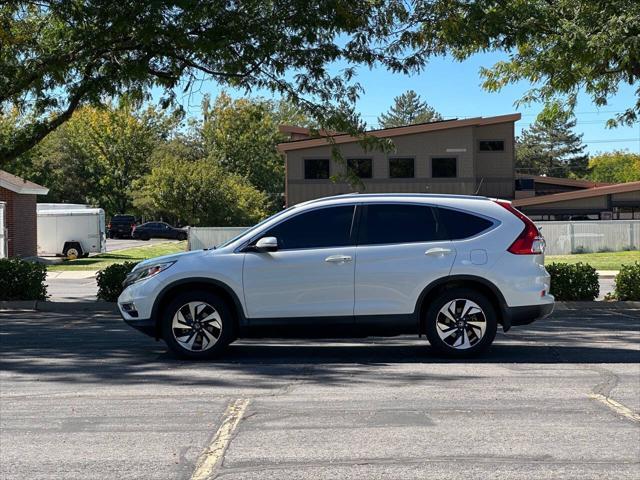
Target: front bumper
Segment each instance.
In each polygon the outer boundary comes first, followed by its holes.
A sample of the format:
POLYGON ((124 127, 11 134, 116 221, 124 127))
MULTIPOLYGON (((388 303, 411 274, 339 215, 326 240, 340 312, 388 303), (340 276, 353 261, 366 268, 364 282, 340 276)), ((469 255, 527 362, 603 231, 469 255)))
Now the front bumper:
POLYGON ((155 321, 151 319, 134 319, 126 318, 121 311, 121 316, 126 324, 147 335, 154 338, 158 338, 157 326, 155 321))

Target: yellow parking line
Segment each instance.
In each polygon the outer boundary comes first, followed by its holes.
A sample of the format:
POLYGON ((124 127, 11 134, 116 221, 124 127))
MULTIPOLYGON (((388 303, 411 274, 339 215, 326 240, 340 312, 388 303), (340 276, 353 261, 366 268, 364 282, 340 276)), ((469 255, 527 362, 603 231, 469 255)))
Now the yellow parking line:
POLYGON ((604 395, 600 394, 589 394, 590 398, 600 402, 618 414, 626 418, 636 422, 640 422, 640 415, 635 412, 624 405, 604 395))
POLYGON ((230 404, 225 412, 223 421, 209 445, 200 456, 197 462, 196 467, 191 477, 191 480, 205 480, 209 478, 221 460, 229 444, 232 434, 237 427, 244 414, 250 402, 249 399, 239 399, 230 404))

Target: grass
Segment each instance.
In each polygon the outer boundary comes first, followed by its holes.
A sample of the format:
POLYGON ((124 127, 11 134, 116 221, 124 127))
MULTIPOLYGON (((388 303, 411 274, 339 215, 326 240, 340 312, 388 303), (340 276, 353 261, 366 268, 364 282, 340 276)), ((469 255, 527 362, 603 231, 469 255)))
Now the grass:
POLYGON ((108 253, 99 254, 91 257, 67 261, 61 264, 48 266, 48 271, 87 271, 100 270, 114 263, 135 262, 164 255, 182 252, 186 250, 187 241, 182 241, 175 243, 159 243, 151 245, 120 250, 108 253))
POLYGON ((622 264, 630 264, 636 261, 640 261, 640 251, 634 251, 609 252, 597 253, 591 253, 579 254, 546 256, 545 263, 569 263, 573 264, 579 262, 589 264, 598 270, 619 270, 622 264))

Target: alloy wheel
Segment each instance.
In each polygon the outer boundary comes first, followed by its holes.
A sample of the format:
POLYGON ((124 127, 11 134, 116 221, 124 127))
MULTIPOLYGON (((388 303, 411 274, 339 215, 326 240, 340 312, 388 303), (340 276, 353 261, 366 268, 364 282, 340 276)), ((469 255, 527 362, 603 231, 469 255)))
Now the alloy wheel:
POLYGON ((484 336, 487 328, 487 323, 485 315, 480 306, 471 300, 465 299, 454 299, 443 306, 438 313, 436 321, 437 332, 441 340, 451 348, 462 350, 468 349, 474 346, 480 342, 484 336))
POLYGON ((208 350, 216 344, 220 337, 222 332, 222 320, 219 314, 215 308, 206 302, 201 302, 195 301, 185 304, 177 310, 172 319, 172 332, 175 339, 181 347, 187 350, 196 352, 208 350))

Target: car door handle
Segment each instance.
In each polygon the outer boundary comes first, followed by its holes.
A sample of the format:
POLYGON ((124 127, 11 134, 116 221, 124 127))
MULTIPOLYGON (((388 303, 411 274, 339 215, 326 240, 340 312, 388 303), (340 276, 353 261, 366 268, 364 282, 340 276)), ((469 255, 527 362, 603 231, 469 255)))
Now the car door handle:
POLYGON ((339 255, 333 255, 326 258, 325 257, 325 262, 332 263, 345 263, 353 261, 351 256, 339 255))
POLYGON ((447 248, 435 247, 436 248, 431 248, 426 251, 425 250, 425 255, 447 255, 452 252, 452 250, 447 248))

